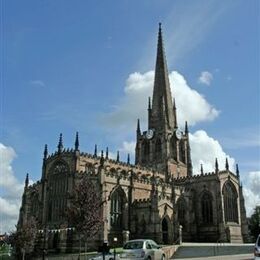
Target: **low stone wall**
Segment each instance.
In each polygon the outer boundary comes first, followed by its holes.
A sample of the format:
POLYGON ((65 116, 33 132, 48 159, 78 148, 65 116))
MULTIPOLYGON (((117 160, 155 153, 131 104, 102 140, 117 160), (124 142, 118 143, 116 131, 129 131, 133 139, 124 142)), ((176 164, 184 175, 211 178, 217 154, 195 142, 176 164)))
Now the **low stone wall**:
POLYGON ((163 246, 162 249, 164 251, 166 258, 166 260, 171 259, 173 255, 177 250, 179 246, 180 245, 170 245, 168 246, 163 246))

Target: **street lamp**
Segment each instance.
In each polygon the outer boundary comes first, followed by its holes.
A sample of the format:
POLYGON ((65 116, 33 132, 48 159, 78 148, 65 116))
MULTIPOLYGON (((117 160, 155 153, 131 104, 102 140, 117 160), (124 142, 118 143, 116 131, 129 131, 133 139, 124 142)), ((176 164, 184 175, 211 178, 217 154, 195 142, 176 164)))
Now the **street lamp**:
POLYGON ((114 237, 113 242, 114 240, 114 260, 116 260, 116 249, 117 237, 114 237))

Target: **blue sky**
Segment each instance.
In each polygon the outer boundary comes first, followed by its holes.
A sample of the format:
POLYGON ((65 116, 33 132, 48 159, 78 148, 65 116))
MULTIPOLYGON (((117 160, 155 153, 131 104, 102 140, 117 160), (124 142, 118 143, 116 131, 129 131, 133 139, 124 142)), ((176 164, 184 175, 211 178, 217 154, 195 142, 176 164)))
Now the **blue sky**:
POLYGON ((15 219, 17 215, 18 196, 10 193, 10 187, 14 185, 19 186, 19 192, 27 171, 34 182, 40 178, 43 149, 46 143, 51 153, 56 149, 59 133, 63 133, 65 147, 73 147, 76 130, 80 137, 80 150, 93 153, 95 142, 101 150, 109 146, 112 157, 120 149, 122 161, 130 151, 132 159, 135 137, 136 119, 140 117, 145 131, 146 117, 146 101, 151 91, 152 74, 155 64, 158 22, 162 22, 164 40, 169 70, 173 83, 173 95, 180 97, 176 101, 181 126, 188 116, 191 122, 190 130, 194 137, 194 168, 197 169, 200 163, 205 164, 206 170, 210 171, 214 162, 214 156, 206 159, 204 151, 196 146, 198 140, 204 141, 205 148, 211 146, 215 155, 230 157, 231 164, 238 163, 248 198, 254 196, 253 203, 260 203, 260 198, 253 189, 260 184, 260 149, 259 60, 259 0, 230 0, 222 1, 190 0, 99 1, 31 0, 25 1, 1 0, 1 86, 0 90, 1 102, 0 120, 1 133, 0 137, 2 160, 1 175, 10 180, 9 185, 0 180, 0 203, 8 208, 0 212, 3 220, 15 219), (183 94, 182 85, 187 90, 188 100, 183 94))

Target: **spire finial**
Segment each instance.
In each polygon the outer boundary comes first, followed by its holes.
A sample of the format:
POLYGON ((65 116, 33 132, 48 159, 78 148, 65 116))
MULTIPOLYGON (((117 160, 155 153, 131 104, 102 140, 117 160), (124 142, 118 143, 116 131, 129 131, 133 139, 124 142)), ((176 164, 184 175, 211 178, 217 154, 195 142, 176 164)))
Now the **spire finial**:
POLYGON ((161 30, 161 27, 162 23, 160 21, 159 23, 159 30, 161 30))
POLYGON ((103 166, 104 164, 104 154, 102 149, 101 152, 100 165, 103 166))
POLYGON ((215 172, 218 173, 219 171, 218 163, 218 159, 216 157, 215 162, 215 172))
POLYGON ((48 149, 47 144, 45 144, 44 151, 44 158, 42 159, 46 160, 48 155, 48 149))
POLYGON ((97 157, 97 145, 95 143, 94 153, 94 157, 97 157))
POLYGON ((137 123, 137 130, 136 131, 138 136, 142 135, 141 134, 140 125, 140 121, 138 118, 137 123))
POLYGON ((151 97, 148 97, 148 110, 151 110, 151 97))
POLYGON ((130 154, 128 152, 127 159, 127 164, 130 164, 130 154))
POLYGON ((78 132, 76 132, 75 145, 75 151, 78 151, 79 149, 79 141, 78 132))
POLYGON ((188 124, 186 120, 185 123, 185 134, 187 135, 189 132, 188 128, 188 124))
POLYGON ((226 158, 226 160, 225 167, 227 171, 229 171, 229 167, 228 158, 226 158))
POLYGON ((204 174, 203 165, 202 163, 201 165, 201 174, 203 175, 204 174))
POLYGON ((62 153, 63 147, 63 140, 62 133, 60 133, 58 146, 57 146, 59 154, 61 151, 62 153))
POLYGON ((108 153, 109 155, 108 147, 106 147, 106 152, 105 159, 108 159, 108 153))
POLYGON ((117 151, 117 157, 116 161, 119 162, 120 158, 119 153, 119 151, 117 151))
POLYGON ((236 165, 236 174, 238 178, 240 177, 239 168, 237 163, 236 165))
POLYGON ((25 188, 28 188, 29 180, 29 174, 27 172, 25 180, 25 188))

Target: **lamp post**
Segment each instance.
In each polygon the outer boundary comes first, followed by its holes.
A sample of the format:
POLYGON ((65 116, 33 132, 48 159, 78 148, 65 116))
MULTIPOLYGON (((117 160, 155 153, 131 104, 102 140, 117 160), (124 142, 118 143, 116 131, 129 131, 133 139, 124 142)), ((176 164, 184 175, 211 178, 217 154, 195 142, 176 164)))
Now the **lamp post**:
POLYGON ((116 260, 116 249, 117 237, 114 237, 113 242, 114 240, 114 260, 116 260))

